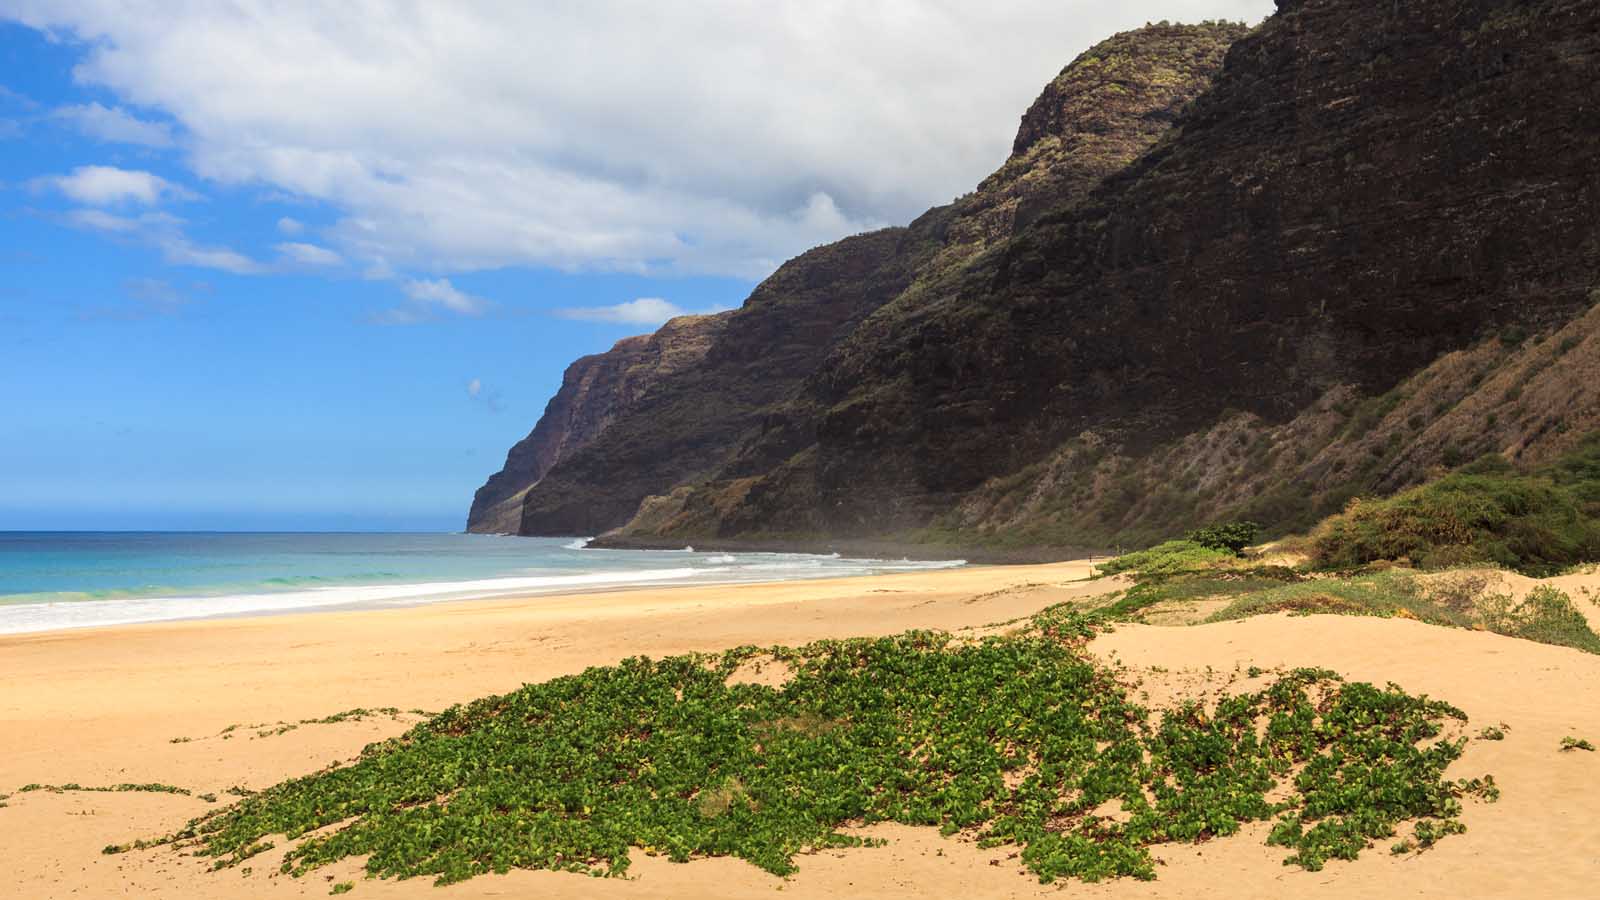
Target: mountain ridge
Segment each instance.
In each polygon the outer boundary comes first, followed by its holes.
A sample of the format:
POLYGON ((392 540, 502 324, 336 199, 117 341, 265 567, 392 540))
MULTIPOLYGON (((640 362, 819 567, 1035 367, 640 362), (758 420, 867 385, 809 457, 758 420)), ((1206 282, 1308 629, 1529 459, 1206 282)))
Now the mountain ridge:
MULTIPOLYGON (((1375 4, 1352 0, 1287 2, 1255 31, 1230 33, 1213 74, 1147 122, 1148 144, 1088 178, 1044 190, 1036 207, 1006 197, 1004 178, 948 208, 941 242, 900 293, 867 311, 792 390, 712 466, 643 497, 612 541, 784 541, 899 539, 1065 547, 1142 541, 1213 515, 1250 510, 1275 528, 1359 492, 1398 489, 1458 454, 1556 448, 1595 414, 1595 397, 1543 388, 1520 401, 1512 431, 1499 417, 1512 388, 1493 399, 1440 373, 1436 388, 1458 403, 1426 402, 1402 386, 1457 354, 1478 359, 1581 322, 1600 277, 1600 236, 1590 221, 1600 194, 1600 106, 1586 99, 1600 68, 1600 10, 1576 1, 1375 4), (1269 466, 1267 481, 1221 463, 1218 448, 1243 436, 1252 454, 1300 453, 1307 461, 1269 466), (1424 437, 1447 419, 1454 444, 1424 437), (1409 432, 1396 431, 1390 415, 1404 407, 1409 432), (1225 471, 1242 490, 1210 486, 1225 471)), ((1093 136, 1092 113, 1050 100, 1063 78, 1096 84, 1094 49, 1058 75, 1024 119, 1013 148, 1026 156, 1049 144, 1044 125, 1093 136)), ((1106 41, 1137 57, 1140 35, 1172 34, 1157 28, 1106 41)), ((1587 359, 1581 352, 1550 371, 1587 359)))

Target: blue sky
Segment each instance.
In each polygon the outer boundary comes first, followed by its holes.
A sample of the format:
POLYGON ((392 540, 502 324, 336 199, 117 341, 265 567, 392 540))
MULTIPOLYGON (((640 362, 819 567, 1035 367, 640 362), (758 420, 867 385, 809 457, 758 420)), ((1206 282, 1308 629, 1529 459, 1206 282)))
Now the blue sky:
POLYGON ((473 491, 534 424, 570 360, 656 326, 666 315, 734 307, 782 260, 812 245, 910 217, 971 188, 1004 158, 1018 115, 1055 71, 1097 39, 1149 19, 1260 18, 1271 0, 1156 0, 1130 8, 1031 0, 993 10, 952 10, 944 4, 748 4, 715 0, 668 9, 602 1, 576 6, 374 5, 0 0, 0 529, 459 530, 473 491))
POLYGON ((0 447, 0 529, 460 529, 471 493, 537 419, 568 362, 649 325, 576 321, 551 316, 550 309, 604 306, 643 297, 667 297, 689 309, 737 306, 753 284, 748 278, 562 272, 546 268, 484 271, 448 278, 455 289, 493 304, 480 314, 389 325, 382 320, 408 300, 392 281, 293 269, 259 276, 169 261, 146 241, 73 226, 64 218, 81 207, 125 215, 149 212, 142 204, 84 205, 31 181, 94 164, 150 172, 197 195, 159 207, 185 219, 200 246, 234 248, 272 259, 274 245, 304 236, 335 215, 320 204, 248 188, 219 189, 193 183, 173 148, 129 146, 87 137, 48 113, 61 107, 94 103, 116 108, 117 97, 73 83, 71 72, 83 50, 18 25, 0 26, 3 119, 12 124, 0 150, 5 212, 0 217, 0 398, 6 428, 0 447), (298 235, 285 235, 276 224, 284 217, 305 224, 298 235))

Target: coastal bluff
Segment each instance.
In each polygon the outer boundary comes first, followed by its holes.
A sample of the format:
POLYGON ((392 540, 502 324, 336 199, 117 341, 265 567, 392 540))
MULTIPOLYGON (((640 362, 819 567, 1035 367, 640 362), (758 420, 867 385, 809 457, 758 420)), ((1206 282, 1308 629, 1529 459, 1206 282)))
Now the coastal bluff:
POLYGON ((1134 544, 1217 517, 1250 516, 1270 528, 1299 527, 1361 493, 1393 491, 1487 452, 1530 463, 1557 455, 1600 422, 1600 399, 1581 375, 1600 364, 1590 308, 1600 296, 1600 108, 1591 99, 1600 70, 1600 7, 1579 2, 1288 1, 1258 27, 1154 25, 1111 38, 1072 61, 1023 116, 1009 159, 973 192, 900 228, 845 239, 787 262, 732 314, 702 356, 607 415, 579 416, 606 425, 543 469, 509 460, 494 492, 498 527, 527 534, 610 534, 613 543, 903 538, 956 546, 999 540, 1042 547, 1134 544))

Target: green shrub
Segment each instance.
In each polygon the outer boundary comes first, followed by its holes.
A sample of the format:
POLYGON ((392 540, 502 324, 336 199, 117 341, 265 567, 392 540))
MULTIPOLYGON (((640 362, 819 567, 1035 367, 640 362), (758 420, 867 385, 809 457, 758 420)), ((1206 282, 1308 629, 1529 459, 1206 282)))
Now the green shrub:
POLYGON ((1532 575, 1549 575, 1570 565, 1600 558, 1600 508, 1600 457, 1592 440, 1560 462, 1539 472, 1522 473, 1497 457, 1482 459, 1438 480, 1382 500, 1353 500, 1343 513, 1325 520, 1313 533, 1310 549, 1314 564, 1324 568, 1349 569, 1380 561, 1408 562, 1429 569, 1476 563, 1496 564, 1532 575))
POLYGON ((1249 521, 1236 522, 1210 525, 1190 531, 1184 536, 1185 540, 1213 550, 1223 550, 1236 555, 1241 554, 1244 548, 1256 542, 1260 534, 1261 528, 1257 523, 1249 521))
POLYGON ((1233 559, 1235 555, 1231 551, 1214 549, 1189 540, 1178 540, 1166 542, 1146 550, 1125 554, 1096 566, 1097 575, 1104 576, 1125 573, 1137 573, 1143 575, 1163 575, 1197 571, 1214 567, 1219 563, 1233 559))

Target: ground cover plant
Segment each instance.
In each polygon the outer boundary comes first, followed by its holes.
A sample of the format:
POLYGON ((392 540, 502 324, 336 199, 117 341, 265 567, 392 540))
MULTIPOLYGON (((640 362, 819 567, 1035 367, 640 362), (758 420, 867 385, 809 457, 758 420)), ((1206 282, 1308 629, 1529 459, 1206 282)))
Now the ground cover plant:
POLYGON ((677 860, 734 855, 780 876, 794 871, 796 854, 823 847, 862 844, 847 826, 886 821, 939 827, 992 845, 1017 844, 1023 864, 1045 882, 1061 878, 1155 877, 1151 845, 1232 835, 1246 821, 1273 820, 1271 843, 1288 849, 1287 861, 1311 869, 1355 854, 1410 820, 1446 829, 1474 787, 1442 777, 1463 746, 1460 711, 1446 704, 1308 669, 1288 673, 1261 691, 1224 700, 1211 710, 1191 704, 1157 714, 1134 703, 1110 672, 1082 654, 1088 621, 1061 608, 1035 618, 1021 633, 966 641, 935 632, 655 660, 638 658, 453 708, 397 738, 369 746, 357 761, 277 785, 194 821, 170 838, 232 866, 270 847, 272 835, 306 839, 286 855, 283 870, 297 875, 360 854, 371 876, 433 876, 440 884, 519 867, 618 875, 639 850, 677 860), (741 665, 767 657, 784 660, 792 677, 779 688, 729 679, 741 665))
POLYGON ((26 793, 40 791, 51 793, 78 792, 130 792, 165 793, 189 796, 193 794, 189 789, 161 783, 124 783, 102 786, 86 786, 75 783, 68 783, 59 785, 33 783, 16 788, 16 793, 26 793))
POLYGON ((1400 571, 1379 571, 1334 578, 1311 578, 1297 582, 1272 585, 1260 590, 1243 592, 1226 607, 1212 614, 1207 621, 1220 622, 1282 612, 1301 614, 1336 614, 1412 618, 1431 624, 1471 628, 1475 621, 1471 610, 1459 610, 1438 601, 1412 573, 1400 571))
POLYGON ((1590 628, 1584 615, 1567 594, 1549 585, 1541 585, 1532 589, 1521 602, 1513 602, 1509 596, 1495 596, 1482 605, 1484 626, 1497 633, 1556 645, 1572 647, 1594 653, 1600 653, 1600 637, 1590 628))
POLYGON ((1105 621, 1143 621, 1147 612, 1164 605, 1200 599, 1227 601, 1226 605, 1204 617, 1205 622, 1224 622, 1277 613, 1353 615, 1408 618, 1435 625, 1475 629, 1600 654, 1600 640, 1572 598, 1552 585, 1537 585, 1520 601, 1499 589, 1503 580, 1494 570, 1470 569, 1430 574, 1425 580, 1416 570, 1379 565, 1348 572, 1323 572, 1309 566, 1264 565, 1185 539, 1118 557, 1096 567, 1099 574, 1121 574, 1134 582, 1097 607, 1094 615, 1105 621))

